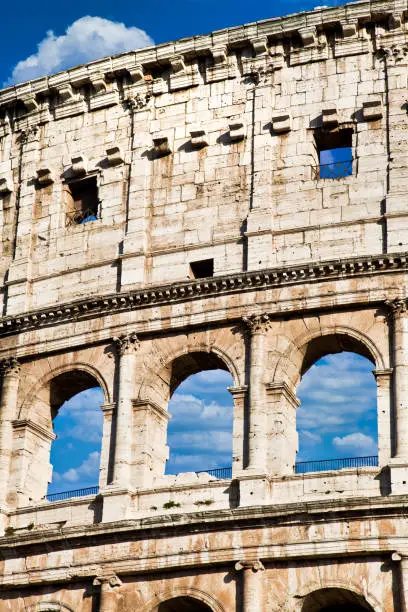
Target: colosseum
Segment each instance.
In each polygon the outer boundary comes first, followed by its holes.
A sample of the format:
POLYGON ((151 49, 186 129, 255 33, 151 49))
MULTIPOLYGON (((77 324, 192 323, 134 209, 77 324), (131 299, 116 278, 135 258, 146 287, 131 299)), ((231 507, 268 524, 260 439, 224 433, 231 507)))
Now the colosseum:
POLYGON ((408 612, 408 201, 408 0, 363 0, 351 4, 257 22, 110 57, 0 91, 1 358, 0 439, 0 612, 408 612), (377 388, 378 456, 373 461, 303 472, 296 469, 298 385, 303 375, 323 356, 348 350, 371 360, 377 388), (190 375, 212 369, 228 371, 233 379, 233 467, 222 472, 166 474, 168 403, 174 391, 190 375), (79 392, 98 386, 103 390, 103 434, 98 487, 71 495, 47 495, 54 419, 63 403, 79 392), (349 158, 323 165, 324 151, 348 150, 349 158))

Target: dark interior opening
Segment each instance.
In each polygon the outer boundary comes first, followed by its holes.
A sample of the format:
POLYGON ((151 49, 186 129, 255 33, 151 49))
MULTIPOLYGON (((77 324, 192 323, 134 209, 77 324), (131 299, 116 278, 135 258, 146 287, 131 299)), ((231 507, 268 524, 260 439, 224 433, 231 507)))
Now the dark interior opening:
POLYGON ((190 263, 190 273, 191 277, 196 279, 201 278, 205 278, 214 276, 214 260, 212 259, 203 260, 190 263))
POLYGON ((98 194, 97 181, 95 176, 68 183, 67 188, 67 213, 71 223, 76 224, 87 223, 85 222, 96 220, 98 216, 98 203, 99 205, 98 194))
POLYGON ((186 596, 184 597, 177 597, 168 601, 162 603, 156 608, 157 612, 211 612, 211 608, 204 603, 196 599, 186 596))

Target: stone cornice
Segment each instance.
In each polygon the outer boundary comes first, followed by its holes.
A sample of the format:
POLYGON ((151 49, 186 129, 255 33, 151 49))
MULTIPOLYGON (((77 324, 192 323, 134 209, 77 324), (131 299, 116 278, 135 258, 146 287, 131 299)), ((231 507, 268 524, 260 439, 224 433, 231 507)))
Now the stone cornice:
MULTIPOLYGON (((343 34, 335 39, 335 44, 344 49, 338 55, 356 54, 356 42, 367 42, 357 34, 359 24, 382 22, 393 15, 401 26, 395 34, 404 34, 401 24, 401 17, 407 9, 407 0, 366 0, 339 7, 319 8, 312 11, 251 23, 214 32, 108 57, 49 76, 16 85, 0 91, 0 106, 7 107, 14 104, 19 100, 25 104, 28 116, 32 116, 37 123, 50 121, 48 101, 43 99, 57 93, 60 97, 55 118, 69 116, 73 112, 77 113, 79 104, 83 113, 85 102, 78 90, 84 85, 92 86, 93 90, 89 102, 90 109, 119 102, 119 94, 115 80, 126 75, 127 84, 123 87, 123 98, 136 96, 136 90, 144 91, 152 83, 151 68, 174 66, 177 57, 177 71, 172 76, 182 77, 182 83, 172 88, 170 79, 170 90, 197 84, 185 63, 203 56, 213 56, 212 51, 223 47, 230 50, 252 45, 256 56, 249 63, 256 67, 257 61, 267 59, 275 70, 280 68, 282 51, 273 46, 284 38, 294 36, 303 42, 303 48, 291 50, 296 57, 306 51, 305 58, 320 43, 318 34, 336 27, 343 34), (259 53, 259 39, 271 43, 272 48, 259 53), (70 109, 74 102, 75 110, 70 109)), ((357 52, 367 52, 364 44, 357 52)), ((16 129, 24 129, 24 123, 16 129)), ((225 79, 230 75, 227 69, 225 79)), ((321 59, 327 59, 324 53, 321 59)))
MULTIPOLYGON (((40 554, 42 547, 48 551, 88 545, 95 538, 101 544, 107 537, 111 546, 138 538, 157 537, 159 531, 162 537, 166 530, 169 541, 176 533, 178 537, 192 533, 236 530, 238 525, 242 528, 248 527, 252 530, 306 524, 336 521, 344 514, 350 520, 371 521, 376 518, 399 519, 405 516, 406 500, 404 496, 396 496, 391 498, 351 499, 306 503, 299 502, 272 508, 259 506, 225 511, 210 511, 159 517, 147 520, 118 522, 81 527, 62 528, 8 537, 0 540, 0 556, 4 558, 40 554)), ((38 566, 0 576, 0 583, 4 589, 27 584, 27 571, 32 582, 57 582, 95 577, 95 563, 100 569, 101 575, 105 575, 104 566, 119 575, 141 573, 179 568, 233 564, 244 559, 280 560, 284 562, 289 559, 328 558, 334 555, 354 556, 389 555, 398 550, 405 554, 408 549, 408 537, 404 534, 388 535, 366 535, 349 538, 337 537, 318 537, 290 542, 275 542, 245 546, 237 550, 225 547, 214 549, 203 558, 201 551, 179 551, 137 558, 124 549, 107 562, 104 558, 98 559, 94 556, 88 562, 82 558, 79 564, 48 567, 45 571, 38 566)))
POLYGON ((117 312, 124 312, 155 305, 163 305, 206 297, 252 290, 331 280, 336 280, 374 274, 382 274, 408 270, 408 253, 398 253, 390 255, 381 255, 343 259, 240 273, 153 287, 148 287, 124 293, 119 293, 79 300, 61 305, 46 307, 42 309, 0 319, 0 336, 14 334, 55 324, 87 319, 117 312))

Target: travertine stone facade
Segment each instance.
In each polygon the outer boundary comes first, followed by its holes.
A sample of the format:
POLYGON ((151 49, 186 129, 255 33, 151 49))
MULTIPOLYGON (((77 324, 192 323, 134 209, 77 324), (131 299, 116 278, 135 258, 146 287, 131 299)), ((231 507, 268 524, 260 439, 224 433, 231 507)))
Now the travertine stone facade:
POLYGON ((407 299, 408 249, 408 1, 376 0, 255 23, 116 56, 0 91, 1 344, 2 383, 0 399, 0 612, 192 612, 328 612, 335 609, 408 612, 408 322, 407 299), (295 474, 297 387, 302 375, 324 354, 350 350, 371 359, 377 383, 379 466, 295 474), (232 479, 217 479, 207 473, 166 476, 168 401, 177 386, 190 374, 217 367, 231 372, 234 409, 232 479), (53 470, 48 457, 54 436, 52 420, 62 403, 80 391, 97 385, 102 387, 104 420, 99 493, 52 502, 45 498, 53 470), (331 179, 320 165, 319 152, 347 145, 353 155, 341 172, 331 179))

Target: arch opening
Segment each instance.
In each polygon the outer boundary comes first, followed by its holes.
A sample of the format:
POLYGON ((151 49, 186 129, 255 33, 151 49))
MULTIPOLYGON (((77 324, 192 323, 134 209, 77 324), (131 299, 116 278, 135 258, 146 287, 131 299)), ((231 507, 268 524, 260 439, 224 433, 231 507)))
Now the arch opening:
POLYGON ((310 593, 305 599, 302 607, 301 612, 365 612, 369 611, 374 612, 372 607, 363 596, 347 589, 337 588, 324 588, 310 593))
POLYGON ((183 354, 171 363, 170 384, 170 400, 168 406, 169 411, 172 416, 168 424, 167 439, 169 450, 169 458, 166 465, 166 474, 172 474, 217 470, 221 468, 230 468, 232 464, 232 432, 233 400, 228 388, 233 385, 233 379, 226 365, 218 355, 208 352, 183 354))
POLYGON ((378 453, 377 385, 373 373, 373 358, 367 349, 353 339, 346 341, 341 337, 318 337, 305 349, 302 367, 302 378, 297 389, 297 394, 302 403, 297 412, 297 428, 299 436, 299 449, 297 459, 297 472, 330 470, 351 467, 364 467, 378 464, 378 453))
POLYGON ((97 487, 99 483, 102 439, 103 414, 100 408, 104 400, 103 392, 94 378, 84 372, 85 376, 75 376, 74 380, 64 374, 59 386, 61 376, 51 381, 50 392, 53 429, 56 439, 51 443, 50 462, 53 467, 51 481, 48 485, 47 495, 55 497, 57 493, 72 490, 88 489, 97 487))
POLYGON ((195 598, 188 596, 179 596, 161 603, 151 611, 154 612, 213 612, 211 608, 205 603, 195 598))

